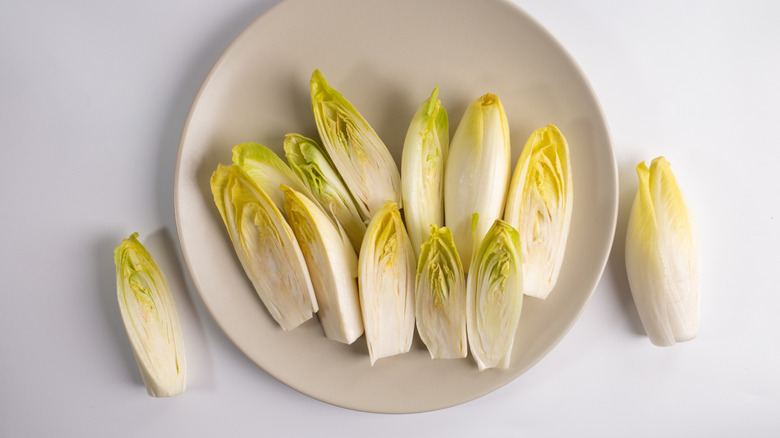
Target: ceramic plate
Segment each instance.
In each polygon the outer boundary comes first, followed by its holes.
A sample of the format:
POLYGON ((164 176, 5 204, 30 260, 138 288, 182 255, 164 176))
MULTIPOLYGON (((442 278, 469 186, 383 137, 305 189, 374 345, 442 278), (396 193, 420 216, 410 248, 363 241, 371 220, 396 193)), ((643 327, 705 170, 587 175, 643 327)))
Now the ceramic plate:
POLYGON ((289 386, 316 399, 347 408, 374 412, 405 413, 439 409, 468 401, 493 391, 521 375, 549 352, 576 321, 603 272, 613 238, 617 208, 617 171, 608 133, 598 102, 585 77, 562 47, 534 20, 509 1, 433 0, 285 0, 255 21, 231 44, 210 72, 193 104, 181 140, 175 179, 175 205, 180 242, 191 276, 208 310, 228 337, 261 368, 289 386), (487 92, 499 94, 508 116, 513 148, 513 167, 531 131, 551 122, 559 127, 570 143, 575 195, 572 226, 560 279, 547 301, 526 297, 509 369, 479 372, 472 358, 433 361, 418 338, 408 354, 382 359, 370 367, 364 337, 349 346, 326 340, 316 319, 290 332, 283 332, 267 313, 240 266, 210 192, 209 180, 218 163, 231 163, 231 146, 244 142, 260 142, 283 155, 282 142, 285 133, 296 132, 317 138, 309 100, 309 79, 313 70, 319 67, 331 84, 356 106, 384 140, 398 164, 407 127, 418 105, 439 85, 441 99, 450 116, 452 133, 469 102, 487 92))

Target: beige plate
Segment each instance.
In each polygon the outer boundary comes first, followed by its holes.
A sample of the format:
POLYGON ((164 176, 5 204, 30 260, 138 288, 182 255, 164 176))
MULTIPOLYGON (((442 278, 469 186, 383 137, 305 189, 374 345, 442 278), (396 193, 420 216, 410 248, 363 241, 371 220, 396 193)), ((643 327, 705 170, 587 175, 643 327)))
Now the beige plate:
POLYGON ((175 177, 175 204, 179 236, 188 268, 205 304, 226 335, 261 368, 294 389, 322 401, 357 410, 392 413, 406 413, 438 409, 462 403, 491 392, 521 375, 549 352, 575 322, 603 272, 614 234, 617 208, 617 172, 608 132, 597 100, 580 70, 557 42, 535 21, 509 1, 421 0, 285 0, 255 21, 233 42, 213 68, 195 99, 181 141, 175 177), (469 102, 488 91, 499 94, 508 115, 513 143, 513 162, 532 131, 551 122, 559 127, 570 143, 575 193, 572 227, 560 280, 548 300, 526 299, 509 369, 479 372, 472 359, 433 361, 418 338, 408 354, 382 359, 371 368, 363 337, 350 347, 325 339, 316 319, 286 334, 269 317, 242 270, 210 193, 209 180, 218 163, 230 163, 232 145, 250 141, 262 143, 282 154, 282 137, 289 132, 317 136, 309 101, 309 78, 317 67, 371 122, 399 164, 403 139, 416 108, 438 84, 441 100, 450 114, 452 132, 469 102))

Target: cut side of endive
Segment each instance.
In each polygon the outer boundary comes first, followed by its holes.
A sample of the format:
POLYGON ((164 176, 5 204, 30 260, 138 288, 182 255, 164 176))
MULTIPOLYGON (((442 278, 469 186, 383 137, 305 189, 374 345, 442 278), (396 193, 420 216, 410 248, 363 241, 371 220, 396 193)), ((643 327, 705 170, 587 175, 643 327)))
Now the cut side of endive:
POLYGON ((311 318, 318 308, 309 273, 301 250, 292 230, 271 198, 237 165, 225 166, 219 165, 211 179, 211 188, 215 202, 221 214, 236 253, 245 271, 262 301, 272 317, 285 330, 291 330, 311 318))
POLYGON ((416 267, 413 249, 396 203, 389 200, 370 221, 360 252, 358 278, 361 307, 367 344, 371 365, 381 358, 408 352, 413 338, 415 322, 414 297, 416 267))

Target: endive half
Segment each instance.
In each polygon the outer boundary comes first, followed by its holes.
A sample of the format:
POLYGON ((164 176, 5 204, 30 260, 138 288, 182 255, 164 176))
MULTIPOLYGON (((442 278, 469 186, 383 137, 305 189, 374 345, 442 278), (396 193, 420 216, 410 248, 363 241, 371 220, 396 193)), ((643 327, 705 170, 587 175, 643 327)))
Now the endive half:
POLYGON ((233 162, 243 170, 254 182, 260 188, 269 196, 280 211, 284 210, 284 195, 279 186, 283 185, 292 188, 313 199, 313 195, 309 189, 284 162, 277 154, 265 146, 257 143, 243 143, 233 147, 233 162))
POLYGON ((327 338, 347 344, 354 342, 363 332, 357 282, 357 256, 344 230, 331 220, 319 206, 302 194, 284 186, 285 200, 285 213, 300 246, 308 267, 319 309, 317 315, 327 338))
POLYGON ((510 364, 511 354, 522 306, 523 286, 519 233, 507 223, 496 219, 473 255, 472 266, 467 282, 467 324, 468 340, 471 352, 480 370, 491 368, 507 368, 510 364))
POLYGON ((649 170, 643 161, 636 166, 639 179, 639 186, 631 211, 627 227, 625 255, 627 273, 631 291, 642 323, 651 342, 662 347, 696 338, 698 328, 700 283, 698 234, 689 204, 680 189, 668 162, 661 156, 652 161, 649 170))
POLYGON ((371 366, 380 358, 408 352, 411 346, 415 323, 414 296, 416 267, 414 252, 403 223, 397 204, 389 200, 375 215, 370 221, 362 245, 359 257, 358 285, 365 332, 371 366))
POLYGON ((361 211, 343 181, 318 143, 313 140, 297 134, 288 134, 285 139, 284 146, 286 157, 294 173, 307 185, 315 199, 327 213, 331 214, 333 218, 339 222, 346 232, 355 251, 358 252, 366 229, 366 221, 368 217, 368 211, 361 211))
POLYGON ((400 173, 388 149, 373 129, 355 107, 336 90, 330 86, 320 71, 315 69, 310 82, 312 107, 317 128, 325 150, 361 209, 368 212, 367 217, 372 217, 389 199, 401 205, 400 173))
MULTIPOLYGON (((444 191, 445 223, 452 231, 459 254, 463 260, 470 260, 475 246, 479 243, 495 220, 502 217, 505 199, 509 182, 511 151, 508 122, 502 105, 497 95, 488 93, 472 102, 467 109, 456 130, 451 141, 445 169, 444 191), (474 213, 479 214, 475 241, 471 229, 471 220, 474 213)), ((466 266, 467 274, 470 268, 466 266)))
POLYGON ((186 366, 181 328, 175 304, 165 277, 150 254, 138 240, 138 233, 134 233, 114 250, 117 292, 120 311, 128 337, 146 387, 148 394, 155 397, 168 397, 177 395, 185 391, 186 381, 186 366))
POLYGON ((301 250, 292 230, 271 198, 237 165, 224 166, 220 164, 211 179, 211 187, 215 203, 220 212, 237 255, 245 271, 262 301, 275 321, 285 330, 291 330, 311 318, 318 308, 309 273, 301 250))
POLYGON ((462 358, 467 356, 466 308, 466 283, 462 265, 449 229, 445 227, 441 228, 431 225, 428 239, 422 245, 416 273, 415 309, 417 329, 421 339, 428 349, 432 358, 462 358))
POLYGON ((524 294, 545 299, 553 289, 558 277, 564 256, 571 219, 573 200, 573 186, 568 144, 561 132, 553 125, 548 125, 533 132, 529 138, 520 156, 510 184, 504 216, 504 220, 519 231, 521 238, 524 294))
POLYGON ((444 223, 443 191, 444 171, 449 145, 449 128, 447 114, 438 97, 438 87, 436 87, 429 98, 418 108, 407 131, 402 152, 401 178, 405 223, 416 254, 420 255, 421 245, 428 239, 430 225, 441 227, 444 223))

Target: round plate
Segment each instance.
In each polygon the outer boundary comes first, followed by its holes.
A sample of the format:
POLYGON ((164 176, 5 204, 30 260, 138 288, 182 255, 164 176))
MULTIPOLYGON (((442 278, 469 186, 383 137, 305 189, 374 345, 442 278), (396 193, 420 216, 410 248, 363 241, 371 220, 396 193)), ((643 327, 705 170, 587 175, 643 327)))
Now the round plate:
POLYGON ((548 353, 576 321, 603 272, 614 233, 617 209, 617 171, 608 133, 599 105, 585 77, 559 44, 527 14, 508 1, 421 0, 285 0, 255 21, 231 44, 210 72, 193 104, 181 140, 175 179, 175 206, 180 242, 192 279, 209 311, 229 338, 262 369, 298 391, 331 404, 364 411, 406 413, 439 409, 468 401, 491 392, 518 377, 548 353), (210 192, 209 180, 218 163, 231 163, 231 146, 244 142, 260 142, 283 155, 282 143, 285 133, 296 132, 317 138, 309 97, 309 80, 314 69, 319 67, 329 82, 357 107, 384 140, 398 164, 407 127, 415 111, 437 84, 453 132, 468 103, 487 92, 498 93, 508 116, 513 147, 513 165, 532 130, 550 123, 557 125, 570 142, 575 199, 567 250, 557 287, 546 301, 526 297, 509 369, 480 372, 472 358, 433 361, 418 338, 409 353, 379 360, 372 368, 363 336, 349 347, 325 338, 316 318, 291 332, 283 332, 267 313, 240 266, 210 192))

